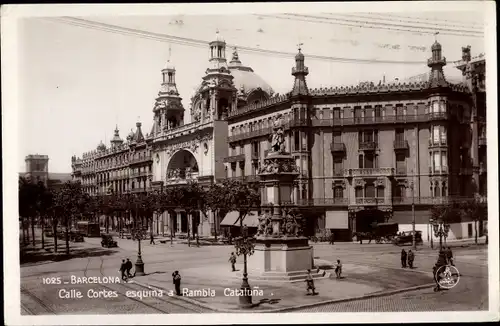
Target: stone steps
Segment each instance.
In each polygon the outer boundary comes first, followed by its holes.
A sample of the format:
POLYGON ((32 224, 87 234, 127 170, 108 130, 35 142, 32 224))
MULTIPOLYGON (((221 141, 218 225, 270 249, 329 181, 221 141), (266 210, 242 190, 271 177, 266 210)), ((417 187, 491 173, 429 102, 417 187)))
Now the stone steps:
MULTIPOLYGON (((285 282, 295 282, 304 281, 307 276, 307 271, 302 271, 285 272, 273 271, 269 271, 261 273, 257 271, 249 271, 248 275, 251 279, 258 280, 272 281, 285 282)), ((324 270, 313 270, 311 275, 314 279, 329 278, 331 274, 324 270)), ((242 272, 236 273, 237 277, 242 277, 242 272)))

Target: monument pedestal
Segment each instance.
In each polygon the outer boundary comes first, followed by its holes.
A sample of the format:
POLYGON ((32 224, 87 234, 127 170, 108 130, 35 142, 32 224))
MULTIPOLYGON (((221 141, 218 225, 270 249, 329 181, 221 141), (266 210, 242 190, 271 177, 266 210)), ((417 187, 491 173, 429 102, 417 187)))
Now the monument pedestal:
POLYGON ((313 270, 313 248, 308 243, 308 239, 304 237, 288 237, 257 237, 253 255, 248 258, 249 275, 253 279, 287 282, 302 281, 306 278, 308 269, 310 269, 313 277, 318 278, 328 276, 326 272, 322 271, 313 270))

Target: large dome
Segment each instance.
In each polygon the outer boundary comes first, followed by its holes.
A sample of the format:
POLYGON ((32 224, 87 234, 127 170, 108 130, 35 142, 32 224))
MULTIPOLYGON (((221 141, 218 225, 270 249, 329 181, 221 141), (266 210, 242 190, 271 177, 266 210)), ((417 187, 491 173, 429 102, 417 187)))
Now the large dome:
POLYGON ((243 91, 245 95, 248 95, 255 90, 261 89, 269 96, 274 92, 270 85, 261 78, 261 77, 251 70, 235 69, 230 67, 231 75, 233 75, 233 81, 235 88, 239 91, 243 91))
POLYGON ((245 95, 248 95, 259 88, 263 91, 270 97, 274 92, 270 85, 254 72, 252 68, 242 65, 240 60, 236 48, 233 53, 232 59, 229 64, 228 67, 230 71, 233 76, 233 81, 234 85, 238 91, 243 91, 245 95))

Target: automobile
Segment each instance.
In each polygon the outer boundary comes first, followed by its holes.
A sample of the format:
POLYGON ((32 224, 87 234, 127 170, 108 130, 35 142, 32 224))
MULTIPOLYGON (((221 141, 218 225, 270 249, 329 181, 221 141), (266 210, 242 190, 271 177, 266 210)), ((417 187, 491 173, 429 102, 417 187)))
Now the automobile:
POLYGON ((101 237, 102 238, 101 245, 103 247, 111 248, 112 247, 118 247, 117 243, 110 234, 102 234, 101 237))
MULTIPOLYGON (((408 244, 412 244, 413 240, 413 231, 408 231, 410 232, 405 232, 394 237, 393 244, 400 246, 401 245, 408 244)), ((415 231, 415 240, 416 244, 420 244, 423 243, 422 236, 422 232, 420 231, 415 231)))

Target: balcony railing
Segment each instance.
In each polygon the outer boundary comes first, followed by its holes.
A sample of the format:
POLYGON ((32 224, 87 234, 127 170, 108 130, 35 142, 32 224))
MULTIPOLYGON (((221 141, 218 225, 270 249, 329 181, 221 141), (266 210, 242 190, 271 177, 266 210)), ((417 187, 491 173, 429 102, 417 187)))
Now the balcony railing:
POLYGON ((429 139, 429 147, 445 147, 447 146, 447 142, 446 138, 443 138, 438 141, 434 141, 433 139, 429 139))
POLYGON ((346 148, 344 143, 340 142, 332 142, 331 145, 331 152, 345 153, 346 152, 346 148))
POLYGON ((364 197, 366 198, 355 198, 355 201, 356 205, 376 205, 385 204, 385 198, 368 198, 364 197))
MULTIPOLYGON (((431 120, 442 119, 448 119, 447 113, 443 113, 434 113, 415 115, 393 115, 381 116, 359 117, 336 118, 312 119, 310 121, 310 126, 315 127, 329 127, 357 125, 384 124, 416 123, 419 122, 427 122, 431 120)), ((272 133, 272 127, 266 127, 261 129, 234 134, 228 137, 228 142, 232 142, 264 136, 268 135, 272 133)), ((283 123, 283 128, 287 131, 290 127, 299 126, 309 126, 309 122, 305 119, 292 119, 283 123)))
POLYGON ((347 206, 348 204, 348 199, 346 198, 313 198, 311 199, 301 199, 297 200, 296 205, 301 206, 347 206))
POLYGON ((145 162, 152 162, 152 156, 150 155, 145 156, 136 158, 134 158, 130 159, 129 164, 137 164, 145 162))
POLYGON ((409 145, 407 140, 395 140, 393 145, 395 150, 405 150, 409 149, 409 145))
MULTIPOLYGON (((409 205, 413 204, 424 205, 437 205, 446 204, 459 203, 471 200, 475 200, 475 197, 457 196, 435 197, 416 197, 414 198, 410 197, 392 197, 392 205, 409 205)), ((483 199, 485 203, 487 199, 483 199)))
POLYGON ((238 162, 245 161, 245 154, 238 154, 240 155, 235 155, 229 156, 223 159, 223 162, 226 163, 238 162))
POLYGON ((478 142, 479 146, 485 146, 487 145, 487 141, 486 137, 479 137, 478 142))
POLYGON ((142 172, 132 172, 129 174, 131 178, 132 177, 138 177, 147 176, 152 174, 152 172, 144 171, 140 171, 142 172))
POLYGON ((389 177, 394 175, 394 168, 359 168, 357 169, 353 169, 345 170, 345 176, 352 177, 358 177, 377 176, 385 176, 389 177))
POLYGON ((428 113, 428 119, 429 121, 442 120, 446 120, 448 119, 448 115, 447 112, 430 112, 432 113, 428 113))
POLYGON ((397 168, 396 166, 395 173, 397 175, 406 175, 407 173, 407 167, 405 166, 398 166, 397 168))
POLYGON ((449 167, 445 166, 434 167, 434 170, 432 166, 430 166, 429 169, 429 173, 432 174, 436 175, 443 174, 448 174, 448 168, 449 167))
POLYGON ((375 142, 371 141, 369 142, 360 142, 359 145, 359 149, 362 150, 367 150, 369 151, 374 150, 378 148, 378 144, 375 142))
MULTIPOLYGON (((332 173, 333 177, 344 177, 346 173, 346 170, 342 169, 337 169, 339 170, 333 170, 332 173)), ((348 174, 348 171, 347 172, 348 174)))

